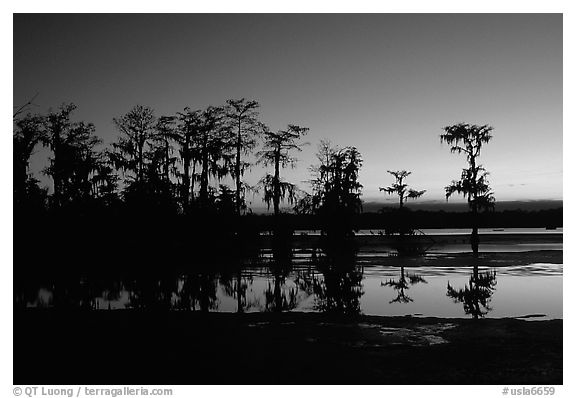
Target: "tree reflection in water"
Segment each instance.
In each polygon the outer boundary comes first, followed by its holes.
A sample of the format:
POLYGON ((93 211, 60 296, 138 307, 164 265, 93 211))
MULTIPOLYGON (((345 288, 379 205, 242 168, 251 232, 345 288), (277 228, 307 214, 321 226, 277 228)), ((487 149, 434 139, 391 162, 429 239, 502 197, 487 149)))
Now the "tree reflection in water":
POLYGON ((292 234, 283 233, 279 231, 275 231, 273 242, 272 255, 267 265, 269 271, 272 276, 272 281, 268 281, 268 286, 264 293, 265 303, 265 311, 278 312, 294 310, 298 304, 298 286, 288 289, 283 289, 286 281, 293 269, 292 263, 293 259, 292 246, 289 238, 292 234))
POLYGON ((221 273, 220 282, 226 295, 235 299, 236 301, 236 313, 242 313, 258 304, 247 300, 247 293, 249 285, 253 285, 253 276, 243 270, 242 266, 238 266, 235 272, 231 273, 227 272, 221 273))
POLYGON ((160 310, 170 310, 173 306, 173 298, 178 290, 178 276, 170 274, 158 275, 149 272, 145 272, 134 278, 127 279, 125 285, 129 294, 129 303, 127 307, 137 309, 160 310))
POLYGON ((258 231, 248 230, 238 235, 238 239, 231 248, 230 252, 226 254, 229 262, 233 267, 224 267, 220 275, 220 282, 226 295, 236 300, 236 313, 242 313, 251 308, 259 306, 258 300, 250 301, 246 298, 248 289, 254 282, 253 276, 245 269, 250 266, 259 266, 261 261, 259 249, 250 242, 258 235, 258 231))
POLYGON ((211 310, 218 310, 218 300, 217 295, 218 287, 216 274, 208 272, 184 275, 179 282, 177 298, 174 307, 176 309, 197 311, 197 309, 203 312, 207 312, 211 310))
POLYGON ((356 258, 357 250, 342 244, 341 246, 332 245, 324 250, 324 254, 317 257, 317 268, 324 277, 320 278, 314 277, 312 285, 316 300, 314 309, 328 313, 346 315, 357 315, 361 313, 360 303, 360 299, 364 293, 362 285, 363 273, 363 269, 356 264, 356 258))
POLYGON ((404 266, 401 266, 401 271, 400 278, 397 280, 391 279, 386 282, 381 282, 381 286, 388 286, 392 288, 397 291, 397 297, 389 302, 390 304, 398 302, 401 303, 406 303, 411 302, 414 300, 404 292, 409 289, 412 285, 420 283, 428 283, 425 279, 418 275, 414 274, 405 274, 404 270, 404 266))
POLYGON ((496 271, 488 271, 480 273, 477 265, 474 265, 473 272, 469 280, 469 284, 462 289, 455 290, 448 281, 447 296, 453 299, 454 303, 462 303, 465 313, 476 319, 484 317, 492 309, 489 305, 492 296, 496 285, 496 271))
MULTIPOLYGON (((194 266, 184 272, 180 270, 167 270, 159 274, 150 270, 140 270, 129 274, 104 277, 98 274, 80 276, 71 274, 52 278, 40 276, 31 277, 26 290, 20 285, 15 285, 15 307, 33 306, 69 309, 102 310, 123 308, 152 310, 219 311, 221 305, 227 306, 228 297, 233 298, 239 313, 250 311, 284 312, 300 308, 309 297, 313 301, 312 308, 301 308, 327 313, 342 315, 356 315, 361 313, 361 301, 365 293, 362 283, 364 276, 362 267, 358 265, 356 249, 342 245, 325 245, 312 251, 307 266, 302 263, 304 250, 300 255, 287 244, 288 249, 275 245, 270 251, 259 252, 258 256, 226 258, 219 258, 213 262, 194 266), (265 283, 262 290, 253 290, 253 284, 257 278, 257 287, 263 278, 265 283)), ((475 318, 482 318, 491 311, 490 302, 496 286, 496 271, 479 272, 478 266, 474 266, 466 285, 459 289, 448 283, 445 295, 457 303, 462 303, 465 313, 475 318)), ((400 267, 399 276, 379 283, 394 290, 397 296, 390 303, 409 303, 414 301, 409 291, 414 285, 428 283, 423 277, 400 267)))

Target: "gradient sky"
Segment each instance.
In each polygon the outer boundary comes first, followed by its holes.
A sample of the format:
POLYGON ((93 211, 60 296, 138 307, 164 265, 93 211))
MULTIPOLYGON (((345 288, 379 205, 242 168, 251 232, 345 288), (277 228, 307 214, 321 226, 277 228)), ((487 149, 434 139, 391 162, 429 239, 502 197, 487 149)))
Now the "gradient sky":
MULTIPOLYGON (((465 156, 453 154, 438 140, 443 126, 460 122, 494 125, 494 139, 483 150, 481 161, 488 170, 497 200, 562 199, 562 14, 380 14, 300 15, 294 14, 184 15, 18 15, 14 16, 14 104, 23 104, 38 91, 35 110, 40 113, 67 101, 79 105, 74 119, 94 122, 98 135, 110 144, 118 135, 111 118, 124 114, 137 103, 153 107, 157 115, 178 113, 186 106, 197 108, 223 104, 226 99, 246 97, 261 102, 261 119, 275 131, 291 123, 311 128, 306 140, 312 143, 300 154, 298 168, 284 171, 283 176, 309 190, 304 181, 310 178, 308 167, 315 162, 314 153, 321 138, 340 146, 355 145, 365 158, 360 177, 365 201, 388 199, 377 188, 393 182, 385 170, 407 169, 413 172, 408 181, 414 188, 429 190, 421 200, 444 200, 443 188, 465 168, 465 156)), ((31 167, 35 172, 45 165, 47 152, 39 149, 31 167)), ((245 179, 254 184, 264 172, 257 167, 245 179)))

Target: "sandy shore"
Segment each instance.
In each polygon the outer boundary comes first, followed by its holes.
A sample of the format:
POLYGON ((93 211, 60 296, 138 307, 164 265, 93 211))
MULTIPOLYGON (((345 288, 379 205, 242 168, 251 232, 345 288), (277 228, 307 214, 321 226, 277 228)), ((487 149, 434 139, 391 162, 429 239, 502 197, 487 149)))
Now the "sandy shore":
POLYGON ((28 310, 15 312, 14 335, 14 384, 23 384, 358 384, 562 384, 562 320, 532 322, 515 319, 453 319, 362 316, 348 319, 320 314, 286 313, 225 314, 217 313, 113 311, 85 312, 70 312, 28 310))

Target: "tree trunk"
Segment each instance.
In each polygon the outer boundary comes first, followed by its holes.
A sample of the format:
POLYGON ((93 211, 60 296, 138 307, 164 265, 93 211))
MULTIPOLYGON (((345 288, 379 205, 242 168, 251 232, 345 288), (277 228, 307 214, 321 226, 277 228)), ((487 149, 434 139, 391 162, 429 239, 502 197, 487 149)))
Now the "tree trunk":
POLYGON ((208 200, 208 167, 209 167, 208 163, 209 159, 208 156, 207 141, 207 137, 205 137, 203 146, 202 151, 202 165, 200 187, 200 200, 201 206, 206 207, 208 200))
POLYGON ((473 223, 472 227, 471 240, 470 238, 471 244, 471 245, 474 257, 478 257, 479 251, 479 246, 478 223, 478 213, 476 205, 474 205, 472 211, 472 223, 473 223))
POLYGON ((190 181, 190 159, 189 142, 189 138, 186 136, 185 147, 182 152, 183 156, 183 183, 181 195, 182 195, 183 207, 184 213, 187 214, 189 210, 190 181))
POLYGON ((478 229, 478 207, 477 176, 477 171, 476 166, 475 157, 472 157, 471 159, 472 173, 473 171, 472 180, 473 185, 472 189, 473 195, 472 218, 472 225, 471 244, 474 257, 478 257, 479 242, 478 229))
MULTIPOLYGON (((399 193, 400 201, 400 205, 399 207, 401 211, 403 208, 404 202, 404 198, 405 188, 398 188, 400 189, 399 193)), ((403 178, 399 178, 398 183, 401 187, 403 184, 403 178)))
POLYGON ((165 154, 165 158, 164 163, 165 161, 164 168, 164 175, 166 182, 169 182, 170 178, 169 173, 169 143, 167 139, 165 141, 165 151, 164 156, 165 154))
POLYGON ((139 183, 143 181, 143 148, 144 144, 141 140, 138 144, 138 176, 137 180, 139 183))
POLYGON ((53 166, 53 172, 54 194, 54 203, 56 208, 59 208, 61 206, 62 198, 62 185, 60 165, 60 156, 61 142, 60 131, 55 131, 53 139, 53 151, 54 155, 53 166))
POLYGON ((280 197, 280 179, 279 175, 280 171, 279 172, 280 167, 279 162, 280 164, 280 147, 275 155, 275 171, 273 183, 273 188, 274 192, 273 193, 274 215, 278 217, 280 210, 279 211, 280 197))
POLYGON ((192 169, 192 173, 190 179, 190 194, 192 201, 193 202, 195 198, 195 194, 194 192, 196 180, 196 161, 194 161, 193 164, 192 169))
POLYGON ((238 131, 236 151, 236 163, 235 167, 236 181, 236 213, 239 217, 241 213, 241 178, 240 174, 241 170, 241 163, 240 165, 241 157, 241 147, 242 143, 241 138, 241 124, 239 121, 238 126, 238 131))

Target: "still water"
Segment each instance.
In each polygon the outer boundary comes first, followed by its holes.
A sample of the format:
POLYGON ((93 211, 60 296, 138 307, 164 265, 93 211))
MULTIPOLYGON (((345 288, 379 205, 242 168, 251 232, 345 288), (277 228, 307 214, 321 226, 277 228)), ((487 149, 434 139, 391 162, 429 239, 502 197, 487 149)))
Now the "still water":
POLYGON ((28 284, 26 291, 16 292, 15 305, 23 307, 79 307, 92 310, 147 309, 232 312, 283 311, 322 312, 350 315, 359 314, 386 316, 425 316, 449 318, 485 317, 489 318, 518 317, 533 320, 562 318, 562 264, 550 263, 524 263, 519 265, 512 262, 484 265, 480 262, 475 266, 465 261, 449 262, 449 258, 437 257, 433 265, 418 265, 418 260, 407 264, 399 260, 378 261, 380 257, 357 255, 351 263, 336 265, 309 251, 296 252, 288 262, 275 262, 271 253, 262 251, 257 262, 236 268, 219 269, 214 267, 195 268, 195 272, 114 277, 90 277, 53 281, 38 281, 28 284))
MULTIPOLYGON (((479 228, 478 232, 483 235, 500 235, 519 234, 523 235, 538 234, 563 234, 563 227, 559 227, 557 228, 479 228)), ((438 235, 466 235, 470 234, 470 228, 425 228, 423 229, 417 230, 427 235, 435 236, 438 235)), ((373 229, 363 229, 356 232, 356 235, 381 235, 385 233, 385 230, 373 229)), ((320 235, 320 230, 298 230, 294 232, 297 235, 320 235)))

